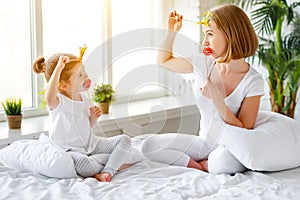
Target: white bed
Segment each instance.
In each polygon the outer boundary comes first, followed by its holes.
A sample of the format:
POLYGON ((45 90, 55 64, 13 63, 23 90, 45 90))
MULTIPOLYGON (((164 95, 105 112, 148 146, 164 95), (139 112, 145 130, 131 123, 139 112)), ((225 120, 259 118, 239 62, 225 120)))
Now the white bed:
MULTIPOLYGON (((147 159, 137 163, 133 166, 120 172, 114 177, 110 183, 101 183, 92 178, 78 178, 62 179, 48 178, 44 176, 32 173, 21 173, 0 164, 0 199, 56 199, 82 199, 86 200, 91 199, 169 199, 175 200, 184 199, 252 199, 270 199, 274 200, 279 199, 283 200, 300 199, 300 168, 297 168, 279 172, 267 173, 254 172, 250 171, 233 175, 215 175, 206 173, 196 170, 187 168, 171 166, 152 162, 147 159)), ((134 145, 139 148, 142 140, 149 135, 138 136, 133 138, 134 145)))

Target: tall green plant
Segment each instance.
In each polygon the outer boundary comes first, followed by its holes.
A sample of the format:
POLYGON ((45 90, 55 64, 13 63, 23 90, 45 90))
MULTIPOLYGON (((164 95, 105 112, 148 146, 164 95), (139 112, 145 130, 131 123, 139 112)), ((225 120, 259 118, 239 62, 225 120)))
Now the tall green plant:
POLYGON ((260 40, 260 44, 256 55, 261 63, 267 68, 269 75, 268 79, 269 83, 272 111, 284 114, 290 117, 294 117, 294 112, 296 104, 296 95, 299 87, 300 69, 300 18, 295 9, 296 7, 300 6, 300 2, 295 2, 290 4, 285 0, 236 0, 235 3, 246 9, 252 9, 251 14, 251 19, 260 40))

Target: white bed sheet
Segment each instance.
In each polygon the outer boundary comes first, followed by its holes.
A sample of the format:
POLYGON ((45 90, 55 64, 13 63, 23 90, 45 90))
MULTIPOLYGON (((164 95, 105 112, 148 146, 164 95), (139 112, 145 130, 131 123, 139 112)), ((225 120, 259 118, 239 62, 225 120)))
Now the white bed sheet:
MULTIPOLYGON (((146 160, 137 163, 133 166, 120 172, 114 177, 110 183, 101 183, 92 178, 55 179, 32 173, 21 173, 0 164, 0 199, 20 199, 24 200, 41 199, 51 199, 55 200, 62 199, 82 199, 86 200, 93 199, 163 199, 177 200, 184 199, 252 199, 250 200, 261 199, 300 200, 300 168, 293 169, 279 172, 267 173, 254 172, 250 171, 233 175, 216 175, 205 173, 201 171, 182 167, 170 166, 164 164, 156 163, 146 160)), ((133 138, 134 144, 138 147, 145 136, 140 136, 133 138)))

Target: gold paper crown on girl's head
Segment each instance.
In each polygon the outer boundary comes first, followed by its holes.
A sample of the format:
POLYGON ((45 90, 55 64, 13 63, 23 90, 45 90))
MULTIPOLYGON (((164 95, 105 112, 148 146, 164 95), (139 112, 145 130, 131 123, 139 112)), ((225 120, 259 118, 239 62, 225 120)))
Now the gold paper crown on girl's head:
POLYGON ((208 26, 208 23, 211 18, 213 14, 208 11, 207 11, 203 13, 203 17, 201 21, 197 22, 197 24, 202 24, 206 26, 208 26))
POLYGON ((79 47, 80 51, 80 53, 78 59, 81 63, 82 59, 82 58, 87 48, 87 46, 85 43, 83 47, 79 47))

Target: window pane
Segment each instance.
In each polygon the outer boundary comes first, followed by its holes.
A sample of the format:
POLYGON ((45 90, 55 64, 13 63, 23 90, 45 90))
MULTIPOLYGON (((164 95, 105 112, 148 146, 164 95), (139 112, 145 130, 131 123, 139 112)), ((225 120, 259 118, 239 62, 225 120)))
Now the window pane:
MULTIPOLYGON (((146 65, 155 64, 156 62, 156 56, 157 52, 154 50, 149 50, 149 48, 153 42, 153 35, 151 35, 151 31, 146 31, 144 36, 142 33, 141 29, 150 28, 154 27, 156 21, 160 20, 155 13, 160 9, 152 7, 155 5, 160 6, 160 4, 154 4, 152 0, 129 0, 125 1, 117 0, 111 0, 111 5, 112 11, 111 15, 112 19, 112 34, 113 38, 112 43, 112 55, 114 59, 112 64, 113 86, 118 88, 117 94, 121 96, 131 95, 157 89, 154 82, 152 87, 147 83, 145 83, 145 88, 140 88, 134 91, 128 91, 126 86, 123 84, 126 77, 132 77, 132 73, 136 73, 135 77, 145 76, 145 74, 139 74, 137 69, 146 65), (125 49, 122 45, 126 46, 127 52, 120 52, 119 49, 125 49), (132 45, 134 42, 138 43, 141 41, 140 46, 132 45), (135 47, 135 49, 127 49, 131 45, 135 47), (118 52, 122 55, 116 55, 118 52)), ((159 82, 159 73, 157 69, 156 80, 155 82, 159 82)), ((141 85, 136 85, 136 87, 141 87, 141 85)))
MULTIPOLYGON (((30 5, 28 0, 14 0, 6 1, 2 0, 0 3, 0 22, 1 26, 0 33, 0 53, 1 57, 0 72, 0 98, 1 102, 4 98, 13 97, 21 97, 23 100, 23 107, 32 107, 32 84, 31 77, 32 79, 31 66, 31 52, 30 29, 30 5)), ((0 110, 3 110, 2 106, 0 104, 0 110)))
POLYGON ((152 28, 151 24, 153 16, 152 13, 151 4, 151 0, 125 0, 127 1, 121 0, 111 0, 112 14, 112 28, 113 36, 123 32, 130 31, 135 29, 146 28, 152 28))
MULTIPOLYGON (((101 31, 102 27, 101 14, 101 1, 97 0, 87 0, 89 1, 81 0, 51 0, 42 2, 43 18, 43 31, 44 53, 46 59, 54 53, 71 53, 75 55, 79 55, 79 47, 86 43, 88 47, 86 54, 91 53, 95 48, 101 44, 101 31)), ((87 56, 85 54, 83 61, 87 56)))

